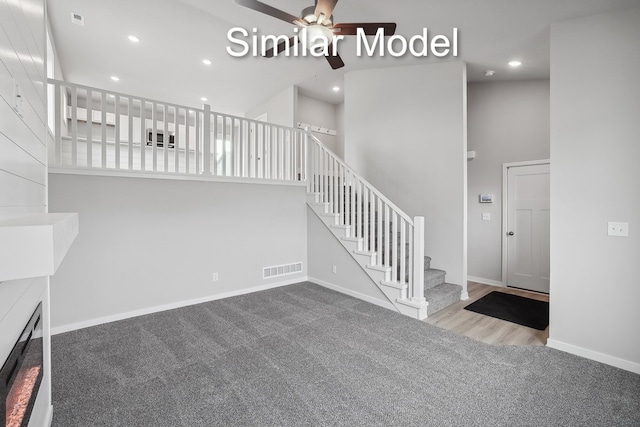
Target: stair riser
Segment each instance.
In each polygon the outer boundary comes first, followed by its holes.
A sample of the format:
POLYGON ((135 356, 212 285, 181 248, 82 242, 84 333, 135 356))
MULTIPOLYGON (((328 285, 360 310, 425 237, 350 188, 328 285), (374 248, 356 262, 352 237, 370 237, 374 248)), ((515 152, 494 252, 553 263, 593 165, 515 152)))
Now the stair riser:
POLYGON ((430 289, 439 285, 445 283, 445 274, 439 274, 429 278, 425 278, 425 289, 430 289))

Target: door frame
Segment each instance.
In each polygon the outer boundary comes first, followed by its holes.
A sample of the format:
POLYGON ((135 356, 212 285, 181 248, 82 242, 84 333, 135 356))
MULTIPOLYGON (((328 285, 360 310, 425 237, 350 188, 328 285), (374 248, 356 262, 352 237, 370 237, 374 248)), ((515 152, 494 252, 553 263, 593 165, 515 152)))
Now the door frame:
POLYGON ((508 168, 527 166, 544 165, 546 164, 551 165, 550 159, 543 159, 541 160, 524 161, 520 162, 503 163, 502 201, 502 280, 503 287, 508 287, 508 278, 507 274, 508 264, 508 251, 507 247, 508 241, 507 237, 508 227, 507 217, 508 213, 508 168))

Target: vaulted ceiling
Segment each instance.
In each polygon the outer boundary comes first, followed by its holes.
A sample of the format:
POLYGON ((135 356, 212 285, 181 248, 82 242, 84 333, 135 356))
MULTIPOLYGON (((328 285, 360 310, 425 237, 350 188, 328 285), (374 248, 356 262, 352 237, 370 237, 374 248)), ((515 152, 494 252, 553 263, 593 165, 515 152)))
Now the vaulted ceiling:
MULTIPOLYGON (((241 115, 254 105, 291 85, 297 85, 308 95, 333 103, 342 102, 342 92, 333 92, 333 86, 342 87, 344 74, 353 70, 441 61, 453 59, 417 58, 413 56, 374 58, 356 56, 355 37, 341 42, 340 53, 347 66, 333 71, 324 58, 302 57, 257 58, 253 57, 233 58, 225 50, 230 44, 226 34, 232 27, 255 28, 262 34, 293 35, 292 25, 237 5, 234 0, 48 0, 51 30, 57 47, 57 58, 68 81, 193 106, 201 105, 203 96, 214 110, 241 115), (84 15, 85 25, 79 26, 71 22, 71 13, 84 15), (140 43, 129 42, 128 35, 140 37, 140 43), (121 78, 117 83, 109 79, 112 74, 121 78), (202 63, 205 58, 212 60, 211 66, 202 63)), ((334 12, 335 22, 397 22, 397 34, 410 38, 428 28, 430 36, 441 34, 451 37, 453 27, 459 28, 459 60, 467 61, 469 81, 487 80, 484 70, 496 70, 492 80, 549 78, 549 26, 553 22, 640 5, 640 0, 445 0, 340 0, 334 12), (506 64, 515 58, 523 62, 521 67, 511 68, 506 64)), ((262 0, 270 5, 294 15, 312 4, 312 0, 262 0)))

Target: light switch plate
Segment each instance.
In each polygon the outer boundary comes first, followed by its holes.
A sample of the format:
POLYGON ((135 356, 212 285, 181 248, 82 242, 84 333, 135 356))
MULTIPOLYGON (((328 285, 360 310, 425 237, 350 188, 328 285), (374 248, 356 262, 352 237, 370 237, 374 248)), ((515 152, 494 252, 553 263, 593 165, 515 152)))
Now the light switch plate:
POLYGON ((489 213, 482 213, 482 220, 485 221, 490 221, 491 219, 491 214, 489 213))
POLYGON ((608 222, 608 236, 626 237, 630 236, 629 235, 629 223, 625 222, 608 222))

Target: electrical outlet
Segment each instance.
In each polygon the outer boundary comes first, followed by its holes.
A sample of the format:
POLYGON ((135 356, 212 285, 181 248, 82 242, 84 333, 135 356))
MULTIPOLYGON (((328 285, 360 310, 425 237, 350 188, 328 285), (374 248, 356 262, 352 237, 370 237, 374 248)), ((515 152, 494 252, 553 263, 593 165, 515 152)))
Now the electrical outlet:
POLYGON ((629 223, 625 222, 608 222, 608 236, 626 237, 630 236, 629 235, 629 223))
POLYGON ((482 213, 482 220, 485 221, 490 221, 491 219, 491 214, 489 213, 482 213))
POLYGON ((334 264, 332 267, 332 271, 335 275, 337 272, 337 268, 334 264))
POLYGON ((212 278, 213 282, 217 282, 219 280, 219 276, 217 272, 215 274, 214 272, 212 278))

